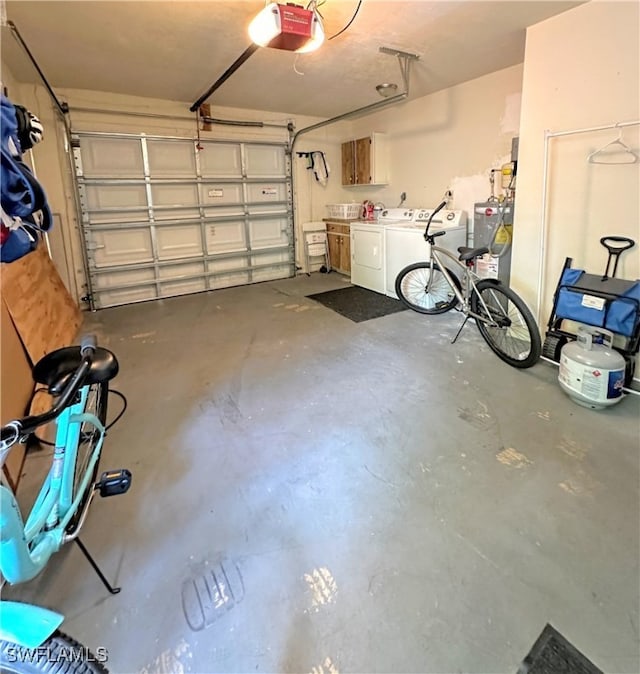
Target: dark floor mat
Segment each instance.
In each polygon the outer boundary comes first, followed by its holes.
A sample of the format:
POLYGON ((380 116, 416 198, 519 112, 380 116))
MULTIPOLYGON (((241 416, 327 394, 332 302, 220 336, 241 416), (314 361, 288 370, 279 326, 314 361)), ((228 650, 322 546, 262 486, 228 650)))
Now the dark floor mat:
POLYGON ((590 661, 548 623, 529 653, 525 658, 519 668, 516 674, 603 674, 603 672, 590 661))
POLYGON ((406 308, 400 301, 358 286, 351 286, 341 289, 310 295, 308 297, 322 304, 354 322, 361 322, 405 310, 406 308))

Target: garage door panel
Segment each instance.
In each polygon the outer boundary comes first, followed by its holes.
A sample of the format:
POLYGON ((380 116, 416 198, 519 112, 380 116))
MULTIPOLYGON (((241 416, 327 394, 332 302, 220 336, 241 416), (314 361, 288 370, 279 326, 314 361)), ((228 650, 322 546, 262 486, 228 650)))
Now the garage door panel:
POLYGON ((206 230, 206 239, 207 253, 211 254, 247 250, 244 221, 238 221, 236 222, 230 222, 211 224, 207 225, 206 230))
POLYGON ((268 176, 281 177, 285 177, 286 173, 285 162, 285 155, 278 146, 258 145, 247 145, 245 148, 246 176, 250 178, 268 176))
POLYGON ((208 271, 215 273, 222 273, 220 272, 228 273, 232 272, 247 273, 242 270, 249 268, 249 261, 247 256, 240 255, 237 257, 231 257, 209 260, 207 264, 208 266, 208 271))
POLYGON ((145 284, 145 282, 153 281, 155 277, 154 269, 133 269, 135 270, 115 271, 108 273, 96 274, 95 287, 102 289, 116 288, 120 286, 132 286, 136 284, 145 284))
POLYGON ((123 265, 124 264, 153 262, 152 240, 149 226, 132 229, 119 230, 92 231, 88 243, 90 247, 90 253, 97 268, 123 265))
POLYGON ((165 283, 161 283, 161 292, 162 296, 169 297, 205 291, 207 288, 205 280, 201 279, 202 280, 188 280, 165 283))
POLYGON ((227 220, 234 219, 232 220, 244 219, 244 208, 240 205, 236 206, 232 206, 215 209, 211 208, 203 209, 203 215, 208 221, 213 220, 227 220))
POLYGON ((110 186, 102 185, 88 185, 86 189, 86 204, 89 210, 121 208, 143 207, 147 207, 147 199, 144 185, 114 185, 110 186))
POLYGON ((198 208, 198 191, 196 185, 156 185, 151 188, 153 204, 155 206, 181 206, 198 208))
POLYGON ((93 287, 96 294, 96 305, 100 308, 154 299, 157 297, 156 287, 154 281, 154 271, 150 269, 137 269, 131 270, 98 274, 93 287))
POLYGON ((249 206, 248 211, 250 219, 252 217, 260 218, 259 216, 271 215, 274 217, 278 217, 282 218, 286 217, 284 213, 284 206, 281 204, 260 204, 249 206))
POLYGON ((153 211, 154 219, 158 221, 179 219, 182 220, 198 219, 200 214, 197 199, 197 187, 194 185, 162 185, 152 187, 153 211), (179 207, 184 205, 184 209, 179 207))
POLYGON ((196 262, 188 264, 179 264, 160 267, 159 276, 163 280, 160 285, 162 296, 172 296, 200 292, 207 289, 207 282, 204 274, 205 266, 205 262, 196 262))
POLYGON ((200 225, 198 224, 193 226, 164 226, 156 228, 156 235, 158 256, 159 260, 178 259, 184 257, 190 257, 203 256, 200 225))
POLYGON ((196 171, 194 144, 190 141, 185 142, 175 141, 147 140, 147 147, 150 173, 153 178, 169 178, 173 177, 188 178, 193 177, 196 171))
POLYGON ((286 201, 286 185, 282 183, 252 183, 247 185, 248 201, 252 204, 267 204, 277 202, 281 204, 286 201))
POLYGON ((204 276, 204 262, 193 262, 189 264, 175 264, 159 267, 159 278, 166 280, 186 280, 182 277, 187 277, 204 276))
POLYGON ((192 221, 195 223, 199 223, 200 219, 198 209, 165 209, 159 207, 154 210, 154 221, 160 226, 164 226, 168 223, 174 221, 187 222, 192 221))
POLYGON ((83 172, 85 177, 106 177, 131 178, 142 176, 144 172, 143 154, 139 139, 89 137, 84 139, 81 145, 81 151, 83 172))
POLYGON ((252 280, 255 282, 261 282, 286 278, 289 276, 288 267, 287 263, 280 266, 269 267, 255 270, 252 275, 252 280))
POLYGON ((199 155, 200 169, 202 177, 239 178, 242 176, 241 151, 241 146, 237 144, 212 143, 202 142, 203 149, 199 155))
POLYGON ((136 288, 132 288, 117 290, 100 291, 95 301, 97 308, 104 308, 129 304, 142 301, 157 299, 157 293, 154 285, 149 285, 136 288))
POLYGON ((212 277, 210 281, 210 287, 213 289, 219 289, 250 284, 249 283, 253 280, 250 276, 249 272, 242 272, 237 271, 230 273, 225 273, 220 276, 212 277))
POLYGON ((288 258, 287 251, 261 251, 257 254, 254 253, 251 257, 251 263, 257 265, 263 265, 270 264, 279 265, 287 262, 288 258))
POLYGON ((250 240, 252 249, 257 249, 287 245, 288 241, 287 231, 287 221, 284 219, 263 219, 265 220, 254 221, 249 224, 250 240))
POLYGON ((209 183, 205 183, 200 186, 200 202, 204 207, 213 206, 218 206, 241 205, 243 202, 243 188, 242 183, 229 183, 223 184, 209 183))
POLYGON ((88 227, 103 225, 110 225, 122 229, 134 228, 140 226, 149 227, 148 212, 146 209, 138 212, 121 212, 117 211, 111 212, 93 212, 90 214, 91 222, 84 225, 88 227))

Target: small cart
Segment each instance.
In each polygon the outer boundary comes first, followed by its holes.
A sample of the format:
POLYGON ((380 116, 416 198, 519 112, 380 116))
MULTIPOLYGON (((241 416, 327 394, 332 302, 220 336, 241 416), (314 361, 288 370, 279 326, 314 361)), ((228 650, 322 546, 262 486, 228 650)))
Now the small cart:
POLYGON ((566 259, 554 296, 554 301, 542 350, 542 356, 559 363, 561 348, 571 340, 576 340, 576 332, 572 332, 569 321, 604 328, 614 333, 614 348, 626 359, 625 386, 630 386, 635 370, 635 359, 640 343, 640 280, 633 281, 615 278, 620 255, 635 245, 635 241, 626 237, 610 236, 601 238, 600 243, 609 251, 604 275, 591 274, 579 269, 571 268, 572 258, 566 259))

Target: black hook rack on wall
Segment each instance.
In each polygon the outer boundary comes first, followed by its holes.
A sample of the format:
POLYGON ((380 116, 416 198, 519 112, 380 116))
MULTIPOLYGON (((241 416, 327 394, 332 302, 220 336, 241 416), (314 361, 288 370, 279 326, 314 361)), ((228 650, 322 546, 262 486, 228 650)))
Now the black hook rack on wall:
POLYGON ((317 181, 326 184, 326 180, 329 172, 324 152, 319 150, 314 150, 312 151, 302 152, 300 151, 296 152, 297 156, 306 158, 309 162, 306 170, 312 170, 317 181), (321 164, 320 175, 316 169, 316 160, 313 155, 319 155, 321 164))

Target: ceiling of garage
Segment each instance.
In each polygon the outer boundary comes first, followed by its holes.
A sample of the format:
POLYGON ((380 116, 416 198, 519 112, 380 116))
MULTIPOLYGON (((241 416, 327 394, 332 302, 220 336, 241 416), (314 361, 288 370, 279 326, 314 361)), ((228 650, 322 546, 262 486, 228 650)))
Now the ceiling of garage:
MULTIPOLYGON (((395 82, 403 90, 397 58, 378 52, 381 46, 418 54, 421 58, 411 66, 410 98, 419 97, 524 61, 525 27, 583 3, 555 0, 546 2, 509 0, 403 1, 364 0, 350 28, 307 56, 273 49, 260 49, 209 98, 213 111, 216 105, 324 117, 330 117, 381 100, 374 87, 381 82, 395 82)), ((14 22, 53 88, 89 89, 193 103, 250 45, 246 25, 265 3, 259 0, 61 2, 50 0, 42 2, 6 1, 6 17, 14 22)), ((37 82, 37 74, 6 26, 2 28, 2 59, 20 82, 37 82)), ((354 15, 359 0, 326 0, 320 8, 328 38, 340 31, 354 15)))

